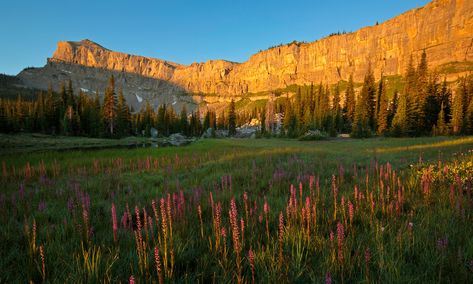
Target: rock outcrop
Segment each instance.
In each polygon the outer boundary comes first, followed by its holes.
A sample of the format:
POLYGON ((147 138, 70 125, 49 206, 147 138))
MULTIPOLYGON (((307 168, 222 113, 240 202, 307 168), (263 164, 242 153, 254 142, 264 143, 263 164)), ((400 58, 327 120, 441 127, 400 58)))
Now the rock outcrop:
MULTIPOLYGON (((310 43, 294 43, 272 48, 255 54, 242 64, 221 60, 185 65, 147 57, 132 55, 111 51, 89 40, 77 42, 59 42, 56 50, 45 68, 49 70, 62 70, 66 72, 79 72, 78 66, 120 74, 131 74, 131 78, 136 75, 146 80, 153 79, 159 82, 146 84, 147 88, 157 93, 172 96, 182 92, 212 94, 227 96, 237 96, 250 92, 254 93, 282 88, 292 84, 306 84, 324 82, 329 84, 348 79, 349 75, 353 74, 355 81, 361 81, 370 64, 377 77, 382 72, 386 75, 403 74, 411 55, 416 61, 424 49, 428 55, 429 67, 433 68, 451 62, 473 61, 473 0, 435 0, 421 8, 414 9, 378 25, 363 28, 353 33, 332 36, 310 43)), ((35 77, 40 76, 42 71, 28 69, 18 75, 25 84, 41 88, 35 77)), ((79 78, 82 86, 92 74, 83 71, 85 78, 79 78)), ((136 82, 137 88, 141 82, 136 82)))

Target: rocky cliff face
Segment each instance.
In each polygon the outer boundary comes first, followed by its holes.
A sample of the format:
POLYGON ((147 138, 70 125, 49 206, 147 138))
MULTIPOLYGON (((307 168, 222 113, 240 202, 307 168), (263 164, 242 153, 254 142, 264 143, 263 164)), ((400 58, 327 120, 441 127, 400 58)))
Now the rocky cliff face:
MULTIPOLYGON (((157 59, 114 52, 88 40, 77 42, 59 42, 57 49, 45 68, 67 70, 73 66, 83 66, 99 70, 137 75, 146 78, 157 80, 162 83, 150 88, 157 92, 171 95, 184 91, 195 93, 207 93, 232 96, 236 96, 251 92, 268 91, 294 84, 306 84, 322 82, 333 83, 348 79, 349 75, 353 74, 355 81, 361 81, 369 65, 373 67, 376 77, 382 72, 386 75, 403 74, 411 55, 416 61, 424 48, 428 55, 429 67, 433 68, 449 62, 473 61, 473 0, 435 0, 424 7, 409 11, 379 25, 364 28, 352 33, 328 37, 311 43, 291 44, 273 48, 255 54, 245 63, 237 63, 220 60, 184 65, 157 59)), ((26 84, 35 85, 30 69, 30 75, 18 74, 26 84)))

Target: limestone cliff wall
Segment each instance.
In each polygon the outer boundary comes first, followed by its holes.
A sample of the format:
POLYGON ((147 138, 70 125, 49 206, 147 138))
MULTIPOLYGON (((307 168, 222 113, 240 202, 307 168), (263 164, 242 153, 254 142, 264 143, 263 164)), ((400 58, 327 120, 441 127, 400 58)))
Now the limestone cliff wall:
POLYGON ((60 62, 138 74, 143 76, 167 81, 187 91, 197 93, 213 93, 223 95, 238 95, 249 92, 256 92, 272 90, 292 84, 306 84, 322 82, 335 83, 341 79, 345 80, 353 73, 355 81, 361 81, 369 65, 373 67, 376 77, 382 72, 386 75, 403 74, 411 54, 416 61, 423 49, 427 51, 430 68, 450 62, 459 61, 473 61, 473 0, 435 0, 421 8, 412 10, 378 25, 363 28, 353 33, 328 37, 311 43, 293 44, 272 48, 255 54, 242 64, 219 60, 183 65, 163 60, 114 52, 88 40, 77 42, 60 42, 49 63, 60 62))

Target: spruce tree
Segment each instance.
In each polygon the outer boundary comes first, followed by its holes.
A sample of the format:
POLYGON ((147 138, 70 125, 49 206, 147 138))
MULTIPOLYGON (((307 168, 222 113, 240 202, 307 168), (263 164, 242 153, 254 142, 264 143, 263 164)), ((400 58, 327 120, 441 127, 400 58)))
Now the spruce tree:
POLYGON ((115 136, 117 127, 117 101, 115 91, 115 84, 113 74, 109 80, 108 86, 105 92, 104 102, 103 107, 103 118, 105 125, 107 128, 107 135, 111 137, 115 136))
POLYGON ((436 124, 441 108, 441 104, 440 97, 438 93, 438 85, 435 78, 431 78, 427 86, 427 93, 426 91, 427 96, 425 100, 424 109, 424 123, 423 127, 424 129, 424 133, 431 131, 432 127, 436 124))
POLYGON ((440 136, 447 135, 449 131, 448 128, 448 126, 446 122, 445 111, 444 112, 445 108, 443 104, 442 103, 440 110, 436 124, 437 125, 434 125, 432 132, 434 136, 440 136))
POLYGON ((457 135, 461 134, 464 130, 464 120, 465 118, 464 113, 466 92, 465 79, 460 79, 458 90, 453 100, 453 105, 451 123, 453 134, 457 135))
POLYGON ((187 114, 187 110, 185 105, 183 105, 183 106, 180 113, 180 131, 185 135, 189 135, 188 130, 189 126, 188 125, 187 114))
POLYGON ((232 99, 229 106, 228 119, 229 134, 230 136, 234 136, 236 133, 236 118, 237 120, 235 109, 235 103, 233 99, 232 99))
POLYGON ((377 113, 377 133, 380 135, 385 135, 389 128, 389 118, 388 101, 386 91, 386 87, 384 83, 384 79, 383 76, 380 80, 377 98, 378 96, 377 104, 378 108, 377 113))
POLYGON ((126 136, 130 134, 130 127, 131 123, 130 112, 121 88, 120 88, 118 97, 117 108, 117 128, 120 136, 126 136))
POLYGON ((350 75, 345 94, 345 108, 346 118, 348 125, 352 124, 354 120, 355 109, 356 105, 355 100, 355 93, 353 80, 353 76, 351 75, 350 75))
POLYGON ((391 132, 393 136, 405 136, 409 134, 410 122, 409 103, 409 98, 407 94, 401 94, 398 100, 397 108, 392 123, 392 128, 391 132))
POLYGON ((341 98, 340 97, 340 88, 338 82, 335 87, 334 92, 332 106, 333 125, 336 133, 340 133, 342 131, 343 125, 342 113, 340 103, 341 98))
POLYGON ((467 134, 472 135, 473 135, 473 99, 470 99, 470 102, 469 102, 466 114, 466 128, 467 134))
POLYGON ((354 122, 352 128, 352 137, 367 137, 371 135, 371 132, 375 125, 375 118, 374 114, 375 110, 375 102, 374 100, 376 91, 375 90, 375 83, 374 76, 371 70, 370 65, 367 72, 365 76, 364 81, 360 95, 357 100, 356 105, 354 122))

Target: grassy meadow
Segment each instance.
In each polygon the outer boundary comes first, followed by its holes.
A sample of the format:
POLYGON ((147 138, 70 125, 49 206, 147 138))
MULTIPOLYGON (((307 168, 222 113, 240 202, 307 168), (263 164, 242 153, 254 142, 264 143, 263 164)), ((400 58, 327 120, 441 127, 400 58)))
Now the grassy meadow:
POLYGON ((96 148, 128 145, 130 141, 78 138, 49 143, 48 137, 37 137, 34 143, 28 135, 3 136, 1 150, 0 233, 0 283, 100 283, 118 282, 149 283, 310 283, 473 283, 473 241, 471 179, 473 172, 473 137, 377 138, 363 140, 341 139, 313 142, 304 142, 287 139, 218 139, 200 140, 188 146, 159 148, 96 148))

